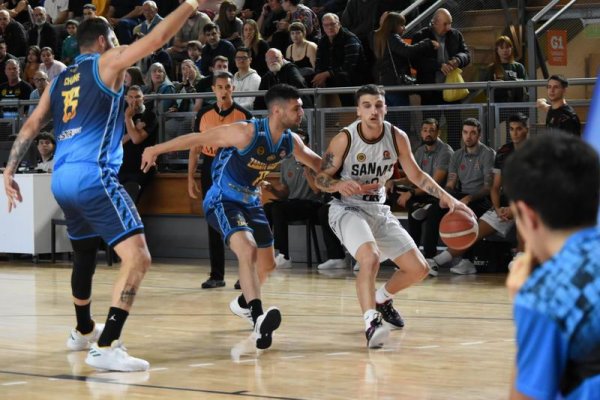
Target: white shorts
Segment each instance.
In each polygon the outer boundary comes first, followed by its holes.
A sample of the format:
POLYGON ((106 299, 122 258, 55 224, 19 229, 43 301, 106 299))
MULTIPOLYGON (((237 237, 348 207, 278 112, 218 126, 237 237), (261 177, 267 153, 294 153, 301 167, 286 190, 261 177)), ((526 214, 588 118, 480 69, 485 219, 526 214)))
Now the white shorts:
POLYGON ((345 204, 336 199, 331 202, 329 213, 329 221, 331 228, 350 254, 355 257, 360 246, 368 242, 375 242, 380 251, 380 260, 384 261, 388 259, 394 260, 412 249, 417 249, 416 244, 408 233, 400 224, 397 218, 393 216, 388 206, 378 204, 362 206, 345 204))
POLYGON ((479 218, 484 221, 489 225, 495 230, 497 231, 499 235, 505 238, 511 230, 514 227, 515 223, 514 219, 506 221, 499 218, 497 214, 494 209, 490 209, 479 218))

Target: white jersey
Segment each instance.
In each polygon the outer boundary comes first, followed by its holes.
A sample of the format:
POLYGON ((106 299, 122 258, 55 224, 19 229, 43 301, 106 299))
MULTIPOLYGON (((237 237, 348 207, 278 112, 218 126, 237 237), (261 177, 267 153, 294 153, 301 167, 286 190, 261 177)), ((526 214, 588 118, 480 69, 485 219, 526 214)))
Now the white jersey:
POLYGON ((380 189, 371 193, 349 196, 340 196, 343 203, 360 205, 373 204, 383 204, 386 199, 385 182, 390 179, 393 173, 393 168, 398 158, 399 154, 393 127, 389 122, 385 121, 382 133, 377 139, 369 140, 364 138, 361 131, 361 121, 358 120, 342 130, 348 137, 348 146, 345 152, 340 177, 344 180, 353 180, 362 184, 379 183, 380 189))

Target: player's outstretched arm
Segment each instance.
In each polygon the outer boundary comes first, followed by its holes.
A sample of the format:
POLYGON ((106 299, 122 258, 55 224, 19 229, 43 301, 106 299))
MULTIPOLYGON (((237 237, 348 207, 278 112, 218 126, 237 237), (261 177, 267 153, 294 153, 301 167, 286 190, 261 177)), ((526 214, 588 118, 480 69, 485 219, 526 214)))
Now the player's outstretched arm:
POLYGON ((181 136, 165 142, 145 148, 142 158, 141 168, 145 173, 155 164, 157 157, 162 154, 175 151, 187 150, 193 147, 200 146, 208 146, 221 148, 228 147, 235 147, 239 149, 243 149, 249 145, 254 135, 254 123, 242 121, 230 124, 218 126, 200 133, 196 132, 181 136))
POLYGON ((293 154, 295 159, 303 164, 307 166, 316 173, 320 172, 320 168, 322 160, 320 156, 307 146, 304 143, 298 135, 294 133, 293 135, 294 141, 294 149, 293 154))

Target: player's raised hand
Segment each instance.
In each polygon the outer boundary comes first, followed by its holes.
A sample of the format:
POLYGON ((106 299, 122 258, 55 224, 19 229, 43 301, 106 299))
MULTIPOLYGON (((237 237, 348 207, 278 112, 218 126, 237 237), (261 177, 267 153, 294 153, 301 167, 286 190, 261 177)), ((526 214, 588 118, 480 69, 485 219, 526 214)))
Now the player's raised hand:
POLYGON ((144 151, 142 155, 141 170, 146 173, 153 167, 156 166, 156 161, 158 154, 154 154, 154 146, 148 146, 144 151))
POLYGON ((8 210, 9 214, 17 205, 17 202, 22 202, 22 196, 18 185, 14 178, 13 174, 5 170, 3 175, 5 191, 8 202, 8 210))

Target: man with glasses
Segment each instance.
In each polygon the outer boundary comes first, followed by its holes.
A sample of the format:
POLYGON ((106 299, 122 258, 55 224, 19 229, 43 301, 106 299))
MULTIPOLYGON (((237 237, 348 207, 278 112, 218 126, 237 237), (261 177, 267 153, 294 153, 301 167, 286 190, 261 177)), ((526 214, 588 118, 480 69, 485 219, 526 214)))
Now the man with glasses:
MULTIPOLYGON (((236 66, 238 70, 233 77, 233 84, 235 92, 255 91, 258 90, 261 82, 261 78, 257 72, 250 67, 252 60, 250 49, 243 47, 237 49, 235 57, 236 66)), ((252 110, 254 105, 255 97, 237 97, 236 102, 243 107, 249 110, 252 110)))

